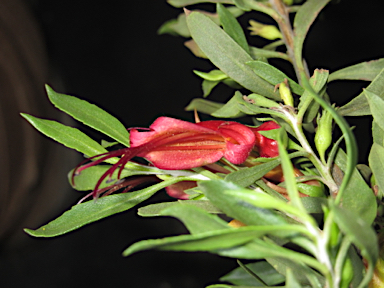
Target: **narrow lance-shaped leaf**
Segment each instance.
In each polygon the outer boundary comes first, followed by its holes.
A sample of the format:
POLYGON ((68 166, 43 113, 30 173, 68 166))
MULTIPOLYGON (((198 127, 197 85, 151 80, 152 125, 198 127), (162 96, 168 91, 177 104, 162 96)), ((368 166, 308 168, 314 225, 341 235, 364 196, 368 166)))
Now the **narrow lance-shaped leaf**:
POLYGON ((46 85, 47 94, 51 102, 59 109, 63 111, 77 120, 107 135, 113 139, 126 146, 129 146, 129 134, 121 122, 111 115, 102 109, 93 104, 75 97, 55 92, 52 88, 46 85))
POLYGON ((236 19, 222 4, 218 3, 216 7, 218 15, 219 15, 220 22, 223 27, 224 31, 230 36, 249 54, 249 47, 245 36, 244 31, 236 19))
POLYGON ((359 80, 372 81, 380 72, 384 67, 384 58, 380 58, 382 59, 373 60, 356 64, 351 66, 346 67, 336 71, 330 74, 328 81, 341 80, 343 79, 348 80, 359 80))
POLYGON ((362 256, 367 260, 368 264, 368 268, 362 283, 361 283, 359 287, 366 287, 372 276, 373 270, 374 267, 378 258, 379 251, 377 241, 377 237, 375 231, 372 229, 370 224, 363 219, 356 215, 353 210, 348 210, 343 207, 334 206, 331 208, 335 214, 335 221, 339 227, 342 232, 352 241, 361 252, 362 256))
POLYGON ((167 202, 151 204, 144 207, 139 208, 138 211, 138 215, 145 217, 148 217, 161 216, 163 210, 168 208, 172 206, 176 206, 186 204, 192 205, 204 210, 211 214, 217 214, 222 213, 219 209, 214 206, 210 201, 206 200, 178 200, 180 201, 167 202))
POLYGON ((202 209, 192 205, 183 202, 179 202, 179 205, 173 205, 161 211, 161 215, 166 216, 170 216, 178 218, 186 227, 191 234, 196 234, 205 232, 218 230, 225 229, 231 229, 227 222, 223 220, 216 215, 212 215, 202 209))
MULTIPOLYGON (((376 216, 376 199, 371 188, 367 184, 356 168, 354 168, 349 182, 342 196, 341 200, 342 206, 352 211, 357 215, 358 215, 368 223, 372 223, 376 216)), ((336 166, 334 169, 335 172, 339 168, 344 172, 345 172, 348 160, 347 156, 343 150, 339 149, 336 155, 335 162, 336 166)), ((341 180, 336 178, 337 182, 341 180)))
MULTIPOLYGON (((339 113, 344 116, 358 116, 371 115, 371 112, 368 101, 366 97, 366 93, 363 91, 361 93, 339 109, 338 110, 339 113)), ((384 68, 367 87, 365 90, 375 94, 384 100, 384 68)))
POLYGON ((22 113, 21 115, 40 132, 58 142, 69 148, 74 149, 88 156, 92 156, 100 154, 107 152, 107 150, 102 146, 85 134, 78 129, 67 126, 55 121, 51 120, 42 119, 26 114, 22 113))
POLYGON ((304 89, 294 81, 291 79, 284 73, 278 69, 267 63, 260 61, 251 61, 246 63, 246 64, 252 68, 255 73, 256 74, 267 81, 273 85, 277 85, 283 82, 284 82, 286 78, 288 81, 289 86, 293 93, 300 95, 304 92, 304 89))
POLYGON ((208 100, 199 98, 196 98, 192 100, 185 109, 187 111, 192 111, 196 109, 199 112, 206 114, 211 114, 218 110, 219 109, 224 106, 224 104, 208 100))
POLYGON ((384 191, 384 147, 376 143, 373 143, 373 144, 370 151, 369 158, 369 165, 374 175, 378 186, 380 190, 380 191, 384 191))
POLYGON ((364 93, 367 98, 371 112, 372 115, 375 122, 379 125, 381 129, 384 129, 384 109, 383 111, 384 104, 384 100, 374 93, 369 91, 370 90, 364 90, 364 93))
POLYGON ((135 243, 129 247, 123 252, 123 256, 127 256, 145 250, 152 249, 174 251, 205 251, 215 253, 220 249, 226 249, 244 244, 267 234, 279 234, 283 231, 288 233, 292 228, 292 233, 294 225, 283 225, 279 226, 249 226, 236 228, 215 230, 191 235, 190 234, 158 239, 145 240, 135 243))
POLYGON ((295 36, 293 46, 294 44, 294 51, 295 57, 298 61, 302 61, 302 56, 303 44, 310 27, 316 18, 319 13, 325 6, 330 0, 308 0, 303 4, 297 12, 294 19, 294 30, 295 36))
POLYGON ((179 177, 170 179, 141 190, 122 194, 112 195, 100 198, 96 201, 90 201, 75 205, 69 210, 65 212, 60 216, 52 221, 36 230, 26 229, 25 230, 29 235, 37 237, 53 237, 61 235, 77 229, 85 225, 120 212, 126 211, 147 199, 153 195, 158 191, 170 185, 185 180, 189 179, 185 177, 179 177))
POLYGON ((249 54, 243 49, 226 33, 206 16, 197 12, 191 12, 187 17, 187 23, 191 33, 192 37, 204 53, 212 62, 216 66, 227 75, 242 86, 254 92, 273 99, 280 99, 278 93, 274 92, 274 87, 270 84, 255 74, 245 63, 253 60, 249 54))
POLYGON ((180 8, 181 7, 187 7, 185 6, 196 4, 205 2, 214 3, 233 4, 233 1, 231 0, 167 0, 168 3, 173 6, 176 7, 180 8))
POLYGON ((261 280, 268 285, 276 285, 285 281, 285 277, 276 271, 268 262, 264 261, 257 261, 259 262, 250 263, 235 269, 220 278, 220 281, 229 282, 236 285, 260 286, 264 285, 257 279, 261 280), (254 277, 256 274, 257 278, 254 277))

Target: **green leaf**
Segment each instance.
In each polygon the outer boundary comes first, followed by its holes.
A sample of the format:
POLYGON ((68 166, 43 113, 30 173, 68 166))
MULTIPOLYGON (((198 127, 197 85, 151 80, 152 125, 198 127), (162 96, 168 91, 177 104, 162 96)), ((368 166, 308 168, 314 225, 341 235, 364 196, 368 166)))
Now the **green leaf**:
POLYGON ((126 211, 147 199, 161 189, 185 179, 185 177, 179 177, 170 179, 138 191, 121 194, 112 195, 100 198, 95 201, 89 201, 75 205, 69 210, 65 212, 60 216, 52 221, 36 230, 24 229, 29 235, 37 237, 52 237, 61 235, 77 229, 85 225, 120 212, 126 211))
POLYGON ((187 204, 183 201, 179 201, 179 205, 173 205, 161 211, 160 214, 164 216, 170 216, 178 218, 186 227, 191 234, 195 234, 218 230, 225 229, 231 229, 227 222, 223 220, 216 215, 212 215, 204 210, 193 205, 187 204))
POLYGON ((107 135, 113 139, 126 146, 129 146, 129 134, 123 124, 114 117, 95 105, 75 97, 55 92, 52 88, 46 85, 47 94, 51 102, 59 109, 70 115, 75 119, 107 135))
MULTIPOLYGON (((288 270, 287 268, 287 274, 286 279, 287 277, 286 284, 286 288, 302 288, 302 287, 295 277, 294 273, 290 267, 288 270)), ((296 273, 298 272, 296 271, 295 271, 296 273)))
POLYGON ((292 269, 297 280, 303 285, 312 285, 311 287, 315 288, 316 287, 320 288, 324 287, 324 277, 306 265, 297 261, 280 257, 268 257, 266 260, 281 274, 285 276, 287 275, 287 270, 292 269))
POLYGON ((224 104, 208 100, 199 98, 196 98, 192 100, 185 109, 187 111, 192 111, 195 109, 199 112, 210 115, 219 109, 224 106, 224 104))
POLYGON ((249 55, 249 49, 247 41, 244 32, 242 28, 235 17, 229 12, 227 8, 225 8, 222 4, 218 3, 216 7, 217 12, 219 16, 220 22, 225 32, 236 41, 236 43, 240 45, 241 49, 242 47, 249 55))
POLYGON ((226 33, 206 16, 197 12, 191 12, 187 17, 187 23, 191 33, 192 37, 204 53, 211 61, 217 67, 232 79, 244 87, 254 92, 270 98, 276 99, 280 98, 278 94, 274 92, 274 87, 270 84, 255 74, 245 63, 253 60, 251 56, 245 51, 226 33))
POLYGON ((231 173, 226 176, 225 179, 226 181, 230 181, 242 187, 247 187, 253 184, 254 182, 262 177, 274 168, 278 166, 281 162, 280 159, 276 159, 271 161, 258 165, 248 168, 241 169, 237 171, 231 173))
POLYGON ((207 2, 212 3, 218 3, 229 4, 233 4, 233 1, 231 0, 167 0, 168 3, 173 6, 178 8, 187 6, 195 4, 207 2))
POLYGON ((384 148, 383 146, 376 143, 373 143, 369 155, 369 165, 374 175, 378 186, 381 191, 384 191, 384 148))
POLYGON ((281 52, 273 51, 265 49, 254 47, 249 47, 250 51, 250 55, 251 55, 253 59, 258 60, 263 57, 268 59, 269 58, 278 58, 283 59, 289 61, 289 56, 286 54, 281 52))
POLYGON ((354 210, 346 209, 343 205, 343 207, 338 206, 334 206, 330 208, 333 210, 335 217, 334 219, 337 224, 342 232, 345 233, 352 243, 354 243, 358 249, 360 249, 362 255, 368 262, 368 270, 365 276, 364 283, 361 283, 359 287, 365 287, 368 283, 372 276, 373 268, 378 258, 379 250, 377 241, 377 237, 375 231, 371 227, 370 222, 367 222, 362 218, 357 215, 354 210))
POLYGON ((179 36, 186 37, 190 37, 189 29, 188 28, 186 22, 186 17, 184 13, 182 13, 178 15, 177 19, 172 19, 167 21, 161 25, 157 32, 159 34, 170 34, 176 36, 181 35, 179 36))
POLYGON ((217 207, 230 217, 240 221, 247 225, 282 225, 286 224, 286 220, 273 210, 256 207, 246 202, 240 197, 233 195, 232 191, 241 195, 245 193, 252 193, 252 191, 245 189, 246 192, 244 192, 243 188, 233 183, 222 180, 212 180, 210 181, 205 181, 198 184, 207 198, 211 201, 213 205, 217 207))
POLYGON ((209 95, 213 89, 214 88, 222 81, 215 81, 203 80, 202 84, 203 96, 204 97, 210 96, 209 95))
MULTIPOLYGON (((341 201, 342 206, 349 210, 354 211, 355 214, 360 216, 365 221, 370 224, 372 223, 376 216, 377 207, 376 203, 376 199, 372 190, 366 183, 363 178, 360 174, 357 169, 354 168, 352 176, 344 192, 341 201)), ((342 179, 338 178, 337 174, 343 174, 337 169, 340 169, 344 172, 346 168, 347 156, 343 150, 339 149, 336 156, 335 161, 336 166, 334 168, 334 177, 338 185, 342 179)))
POLYGON ((384 58, 380 58, 382 59, 373 60, 356 64, 351 66, 346 67, 336 71, 330 74, 328 81, 341 80, 341 79, 352 80, 357 80, 372 81, 380 72, 384 67, 384 58))
MULTIPOLYGON (((265 282, 268 286, 275 285, 279 284, 285 281, 285 277, 277 272, 268 262, 264 261, 260 261, 255 263, 245 264, 246 268, 256 275, 265 282)), ((236 285, 243 285, 254 286, 261 285, 263 284, 254 277, 247 271, 241 267, 238 267, 220 278, 220 281, 229 282, 236 285)))
MULTIPOLYGON (((178 15, 177 19, 172 19, 164 23, 158 30, 158 34, 163 34, 167 33, 175 36, 179 35, 186 38, 190 37, 190 33, 187 25, 185 12, 178 15)), ((235 18, 240 16, 245 12, 240 9, 236 7, 232 6, 227 8, 228 13, 233 17, 235 18)), ((202 11, 200 12, 204 14, 217 24, 220 24, 220 21, 218 15, 219 14, 202 11)))
POLYGON ((320 12, 330 0, 308 0, 299 8, 295 16, 294 21, 294 34, 295 34, 293 46, 294 48, 294 54, 297 61, 301 61, 302 57, 303 44, 310 27, 315 20, 317 16, 320 12))
MULTIPOLYGON (((368 101, 366 97, 366 93, 363 91, 349 102, 337 110, 341 115, 348 116, 358 116, 371 115, 371 112, 368 101)), ((367 87, 365 90, 375 94, 384 100, 384 68, 367 87)))
POLYGON ((217 214, 222 213, 219 209, 214 206, 210 201, 206 200, 177 200, 179 201, 168 202, 158 203, 149 205, 138 209, 138 215, 145 217, 161 216, 162 215, 161 211, 167 208, 174 206, 181 205, 180 203, 192 205, 204 210, 212 214, 217 214))
MULTIPOLYGON (((223 249, 214 252, 218 254, 218 255, 235 258, 242 259, 264 259, 272 257, 277 257, 283 259, 287 259, 292 260, 293 263, 300 263, 302 268, 297 271, 304 271, 303 267, 307 267, 308 270, 314 272, 313 270, 308 268, 310 266, 322 272, 322 273, 328 271, 326 267, 322 264, 312 257, 280 246, 274 243, 267 238, 267 240, 256 239, 243 245, 231 248, 223 249)), ((324 287, 322 286, 313 286, 316 287, 324 287)), ((275 265, 272 266, 276 269, 275 265)), ((310 273, 306 271, 307 274, 310 273)))
POLYGON ((287 79, 290 88, 293 93, 300 95, 304 92, 304 89, 294 81, 291 79, 284 73, 278 69, 271 65, 262 61, 252 61, 245 63, 252 68, 255 73, 256 74, 268 82, 275 86, 283 82, 287 79))
POLYGON ((199 251, 214 252, 220 249, 226 249, 249 242, 254 239, 265 235, 266 234, 279 234, 283 231, 288 232, 292 225, 282 225, 280 226, 250 226, 235 228, 216 230, 195 234, 191 235, 192 234, 157 239, 145 240, 135 243, 129 247, 123 252, 123 256, 127 256, 140 251, 152 249, 174 251, 199 251))
MULTIPOLYGON (((314 100, 310 93, 306 89, 300 98, 300 101, 298 107, 299 113, 301 114, 305 113, 303 119, 303 123, 311 123, 318 113, 320 106, 318 102, 314 100), (304 111, 301 110, 304 109, 304 111)), ((326 92, 325 91, 326 85, 328 78, 329 74, 328 70, 322 69, 315 69, 314 73, 310 79, 309 82, 315 92, 322 96, 322 91, 326 92)))
POLYGON ((384 100, 378 96, 374 93, 367 90, 364 90, 365 96, 367 97, 371 113, 375 122, 379 125, 381 129, 384 129, 384 100))
POLYGON ((102 146, 85 134, 77 129, 62 124, 58 122, 52 120, 48 120, 37 118, 33 116, 27 114, 21 113, 22 118, 23 117, 39 131, 45 135, 60 143, 69 148, 74 149, 88 156, 92 156, 108 152, 103 146, 102 146))
POLYGON ((246 115, 240 111, 238 106, 238 102, 242 100, 243 96, 240 91, 236 91, 233 97, 223 106, 210 115, 220 118, 238 118, 244 116, 246 115))
POLYGON ((193 70, 194 73, 200 77, 206 80, 213 81, 220 81, 228 78, 228 76, 220 70, 214 69, 216 70, 212 70, 209 72, 208 73, 195 70, 193 70))
POLYGON ((373 142, 378 144, 382 146, 384 146, 384 131, 376 121, 373 121, 372 124, 372 132, 373 142))

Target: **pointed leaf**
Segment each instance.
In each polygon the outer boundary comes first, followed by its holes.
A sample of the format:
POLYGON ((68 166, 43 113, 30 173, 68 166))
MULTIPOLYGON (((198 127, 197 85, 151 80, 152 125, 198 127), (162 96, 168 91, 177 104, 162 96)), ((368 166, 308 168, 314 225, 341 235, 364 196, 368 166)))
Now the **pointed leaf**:
POLYGON ((382 192, 383 190, 384 192, 384 148, 383 146, 376 143, 373 143, 369 156, 369 165, 371 168, 376 180, 377 184, 382 192))
MULTIPOLYGON (((339 109, 338 110, 339 113, 344 116, 358 116, 371 115, 371 112, 368 101, 366 97, 366 93, 363 91, 361 93, 339 109)), ((384 100, 384 68, 368 86, 365 90, 375 94, 384 100)))
POLYGON ((181 205, 180 202, 195 206, 208 212, 208 213, 215 214, 223 213, 209 202, 211 201, 205 200, 178 200, 180 201, 167 202, 152 204, 149 205, 138 209, 138 215, 145 217, 162 216, 161 211, 172 206, 179 205, 181 205))
POLYGON ((75 97, 55 92, 52 88, 46 85, 47 94, 51 102, 59 109, 70 115, 75 119, 107 135, 113 139, 126 146, 129 146, 129 134, 121 122, 114 117, 95 105, 75 97))
MULTIPOLYGON (((342 232, 346 234, 348 238, 352 241, 361 252, 362 256, 367 260, 369 268, 372 269, 376 262, 378 258, 379 250, 377 240, 377 236, 370 224, 360 217, 352 210, 347 209, 343 207, 335 206, 332 209, 335 215, 334 219, 337 224, 342 232)), ((370 279, 368 274, 366 280, 365 285, 367 285, 370 279)), ((362 283, 360 287, 365 287, 362 283)))
MULTIPOLYGON (((302 109, 303 106, 306 106, 305 116, 304 114, 303 122, 308 123, 312 122, 318 113, 320 106, 318 102, 314 100, 310 93, 306 89, 300 98, 300 102, 298 106, 298 110, 302 109)), ((329 74, 328 70, 322 69, 316 69, 313 75, 309 81, 314 91, 318 93, 321 97, 323 93, 320 93, 323 89, 325 93, 325 86, 327 82, 329 74)))
POLYGON ((300 95, 304 92, 304 89, 294 81, 291 79, 284 73, 278 69, 271 65, 262 61, 252 61, 245 63, 252 68, 255 73, 256 74, 268 82, 275 86, 283 82, 287 79, 291 90, 294 93, 300 95))
POLYGON ((107 152, 107 150, 102 146, 85 134, 78 129, 67 126, 55 121, 51 120, 42 119, 26 114, 22 113, 21 115, 40 132, 58 142, 69 148, 74 149, 88 156, 92 156, 100 154, 107 152))
POLYGON ((206 80, 213 81, 220 81, 228 78, 228 76, 220 70, 215 69, 208 72, 208 73, 195 70, 193 70, 194 73, 200 77, 206 80))
POLYGON ((249 47, 245 36, 244 31, 240 25, 237 20, 222 4, 218 3, 216 7, 218 15, 219 15, 220 22, 225 32, 236 41, 237 45, 238 43, 249 55, 249 47))
POLYGON ((376 121, 372 121, 372 132, 373 142, 378 144, 382 146, 384 146, 384 131, 376 121))
POLYGON ((280 52, 263 49, 255 47, 250 47, 250 55, 251 55, 253 59, 258 60, 263 57, 268 59, 269 58, 278 58, 283 59, 289 61, 289 58, 287 54, 280 52))
POLYGON ((279 99, 278 93, 274 92, 274 87, 270 84, 255 74, 245 63, 253 60, 251 56, 243 49, 226 33, 206 16, 197 12, 192 12, 187 17, 187 23, 191 33, 192 37, 204 53, 212 62, 216 66, 227 75, 242 86, 254 92, 270 98, 279 99))
POLYGON ((224 106, 224 104, 208 100, 199 98, 196 98, 192 100, 185 109, 187 111, 192 111, 196 109, 197 111, 205 114, 209 114, 209 115, 213 113, 217 110, 224 106))
POLYGON ((210 231, 191 235, 192 234, 156 239, 146 240, 134 243, 123 252, 123 256, 127 256, 140 251, 152 249, 174 251, 201 251, 214 252, 220 249, 227 249, 236 246, 241 245, 266 234, 280 234, 281 231, 288 232, 292 225, 282 225, 280 226, 247 226, 243 227, 217 230, 210 231))
MULTIPOLYGON (((376 216, 377 207, 376 203, 376 199, 372 190, 366 183, 362 176, 360 174, 357 169, 354 169, 352 176, 343 194, 341 201, 342 206, 349 210, 353 211, 368 223, 371 224, 376 216)), ((339 149, 336 156, 335 161, 336 167, 334 167, 334 172, 338 169, 345 171, 346 168, 347 156, 343 150, 339 149)), ((337 182, 341 181, 341 179, 337 179, 337 182)))
POLYGON ((186 227, 191 234, 195 234, 212 231, 223 229, 231 229, 227 222, 223 220, 216 215, 212 215, 208 213, 202 209, 192 205, 184 203, 184 201, 177 203, 180 205, 173 205, 161 211, 160 214, 164 216, 170 216, 178 218, 186 227))
MULTIPOLYGON (((285 281, 285 277, 277 272, 268 262, 264 261, 260 261, 255 263, 245 264, 246 268, 250 270, 251 272, 255 274, 269 286, 279 284, 285 281)), ((220 278, 220 281, 229 282, 233 284, 240 285, 244 285, 255 286, 259 285, 262 286, 262 283, 255 278, 251 274, 241 267, 238 267, 220 278)))
POLYGON ((176 7, 180 8, 185 7, 189 5, 191 5, 205 2, 214 3, 233 4, 232 0, 167 0, 168 3, 173 6, 176 7))
POLYGON ((276 159, 265 163, 248 168, 241 169, 237 171, 231 173, 226 176, 225 179, 226 181, 230 181, 242 187, 247 187, 253 184, 254 182, 262 177, 274 168, 280 165, 280 159, 276 159))
POLYGON ((232 183, 222 180, 213 180, 209 181, 200 182, 199 186, 210 201, 228 216, 238 220, 247 225, 282 225, 286 223, 285 219, 274 211, 273 210, 256 207, 244 201, 243 199, 232 194, 231 191, 237 191, 241 192, 243 188, 232 183))
POLYGON ((238 106, 238 102, 240 102, 243 96, 240 91, 236 91, 233 97, 223 106, 210 115, 220 118, 238 118, 244 116, 246 115, 240 111, 238 106))
POLYGON ((374 79, 380 72, 384 67, 384 58, 380 58, 382 59, 373 60, 356 64, 354 65, 343 68, 332 73, 331 74, 328 80, 329 81, 345 79, 348 80, 358 80, 373 81, 374 79))
POLYGON ((308 0, 300 7, 295 16, 294 21, 294 30, 295 36, 293 45, 294 47, 294 51, 295 57, 297 61, 301 61, 302 57, 303 44, 310 27, 315 20, 317 16, 320 12, 330 0, 308 0))
POLYGON ((25 229, 25 232, 32 236, 39 237, 52 237, 61 235, 77 229, 85 225, 120 212, 126 211, 147 199, 153 195, 158 191, 169 185, 182 181, 185 177, 180 177, 168 180, 138 191, 108 196, 97 199, 97 201, 90 201, 75 205, 69 210, 65 212, 60 216, 52 221, 36 230, 25 229))
POLYGON ((369 105, 371 113, 375 122, 379 125, 381 129, 384 129, 384 100, 378 96, 374 93, 364 89, 364 93, 368 100, 369 105))

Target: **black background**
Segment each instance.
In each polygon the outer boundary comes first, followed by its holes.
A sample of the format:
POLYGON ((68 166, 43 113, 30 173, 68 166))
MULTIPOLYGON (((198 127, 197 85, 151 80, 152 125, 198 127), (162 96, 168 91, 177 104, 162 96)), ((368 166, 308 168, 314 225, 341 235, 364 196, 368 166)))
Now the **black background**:
MULTIPOLYGON (((207 71, 212 66, 205 60, 197 60, 183 45, 183 39, 166 35, 158 36, 156 32, 162 23, 177 16, 181 11, 170 6, 164 1, 105 1, 42 0, 31 2, 30 6, 44 33, 51 68, 56 80, 49 84, 61 92, 78 96, 100 106, 117 117, 128 127, 147 126, 158 116, 165 115, 193 121, 191 113, 183 110, 192 98, 201 97, 200 80, 192 73, 192 69, 207 71)), ((221 276, 236 266, 235 261, 201 253, 142 252, 125 259, 121 255, 122 250, 137 240, 174 235, 185 230, 175 219, 138 218, 133 211, 128 211, 88 226, 64 236, 53 239, 37 239, 26 236, 23 246, 5 255, 0 263, 0 287, 139 287, 174 288, 202 287, 206 284, 214 283, 221 276)), ((305 45, 305 55, 311 71, 315 68, 324 68, 333 71, 341 67, 384 56, 384 24, 382 20, 384 6, 380 0, 372 1, 345 0, 332 2, 322 13, 311 30, 305 45)), ((359 93, 366 83, 341 82, 330 84, 329 93, 332 99, 340 105, 359 93)), ((369 120, 351 119, 361 140, 369 138, 369 120)), ((219 87, 214 96, 224 102, 232 95, 230 90, 219 87)), ((362 159, 366 159, 367 143, 360 141, 362 159)), ((73 195, 73 204, 79 195, 68 187, 68 193, 73 195)), ((152 202, 164 196, 157 196, 152 202)))

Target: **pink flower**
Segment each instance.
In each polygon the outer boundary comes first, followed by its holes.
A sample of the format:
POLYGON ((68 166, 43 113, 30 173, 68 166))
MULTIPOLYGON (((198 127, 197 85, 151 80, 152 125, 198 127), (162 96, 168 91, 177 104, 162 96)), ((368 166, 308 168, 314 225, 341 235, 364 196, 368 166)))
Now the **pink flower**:
POLYGON ((94 156, 87 159, 88 160, 98 159, 82 166, 79 165, 74 171, 73 177, 83 170, 100 163, 110 158, 121 156, 118 162, 105 172, 98 181, 93 192, 95 198, 98 194, 98 188, 102 182, 107 177, 111 177, 115 170, 119 168, 118 178, 120 178, 121 172, 126 163, 136 156, 143 157, 159 169, 170 170, 189 169, 202 166, 213 163, 219 160, 223 157, 233 164, 240 164, 245 161, 254 146, 257 135, 251 128, 237 122, 216 120, 212 121, 205 121, 197 123, 192 123, 168 117, 158 117, 149 128, 149 131, 139 131, 135 128, 130 130, 130 137, 131 147, 117 150, 94 156))
POLYGON ((258 152, 260 157, 276 157, 279 155, 278 150, 278 145, 277 141, 266 137, 259 133, 257 132, 260 131, 266 131, 280 128, 280 126, 276 123, 272 121, 267 121, 269 122, 264 122, 263 124, 256 128, 251 128, 254 132, 256 137, 255 148, 258 152))

